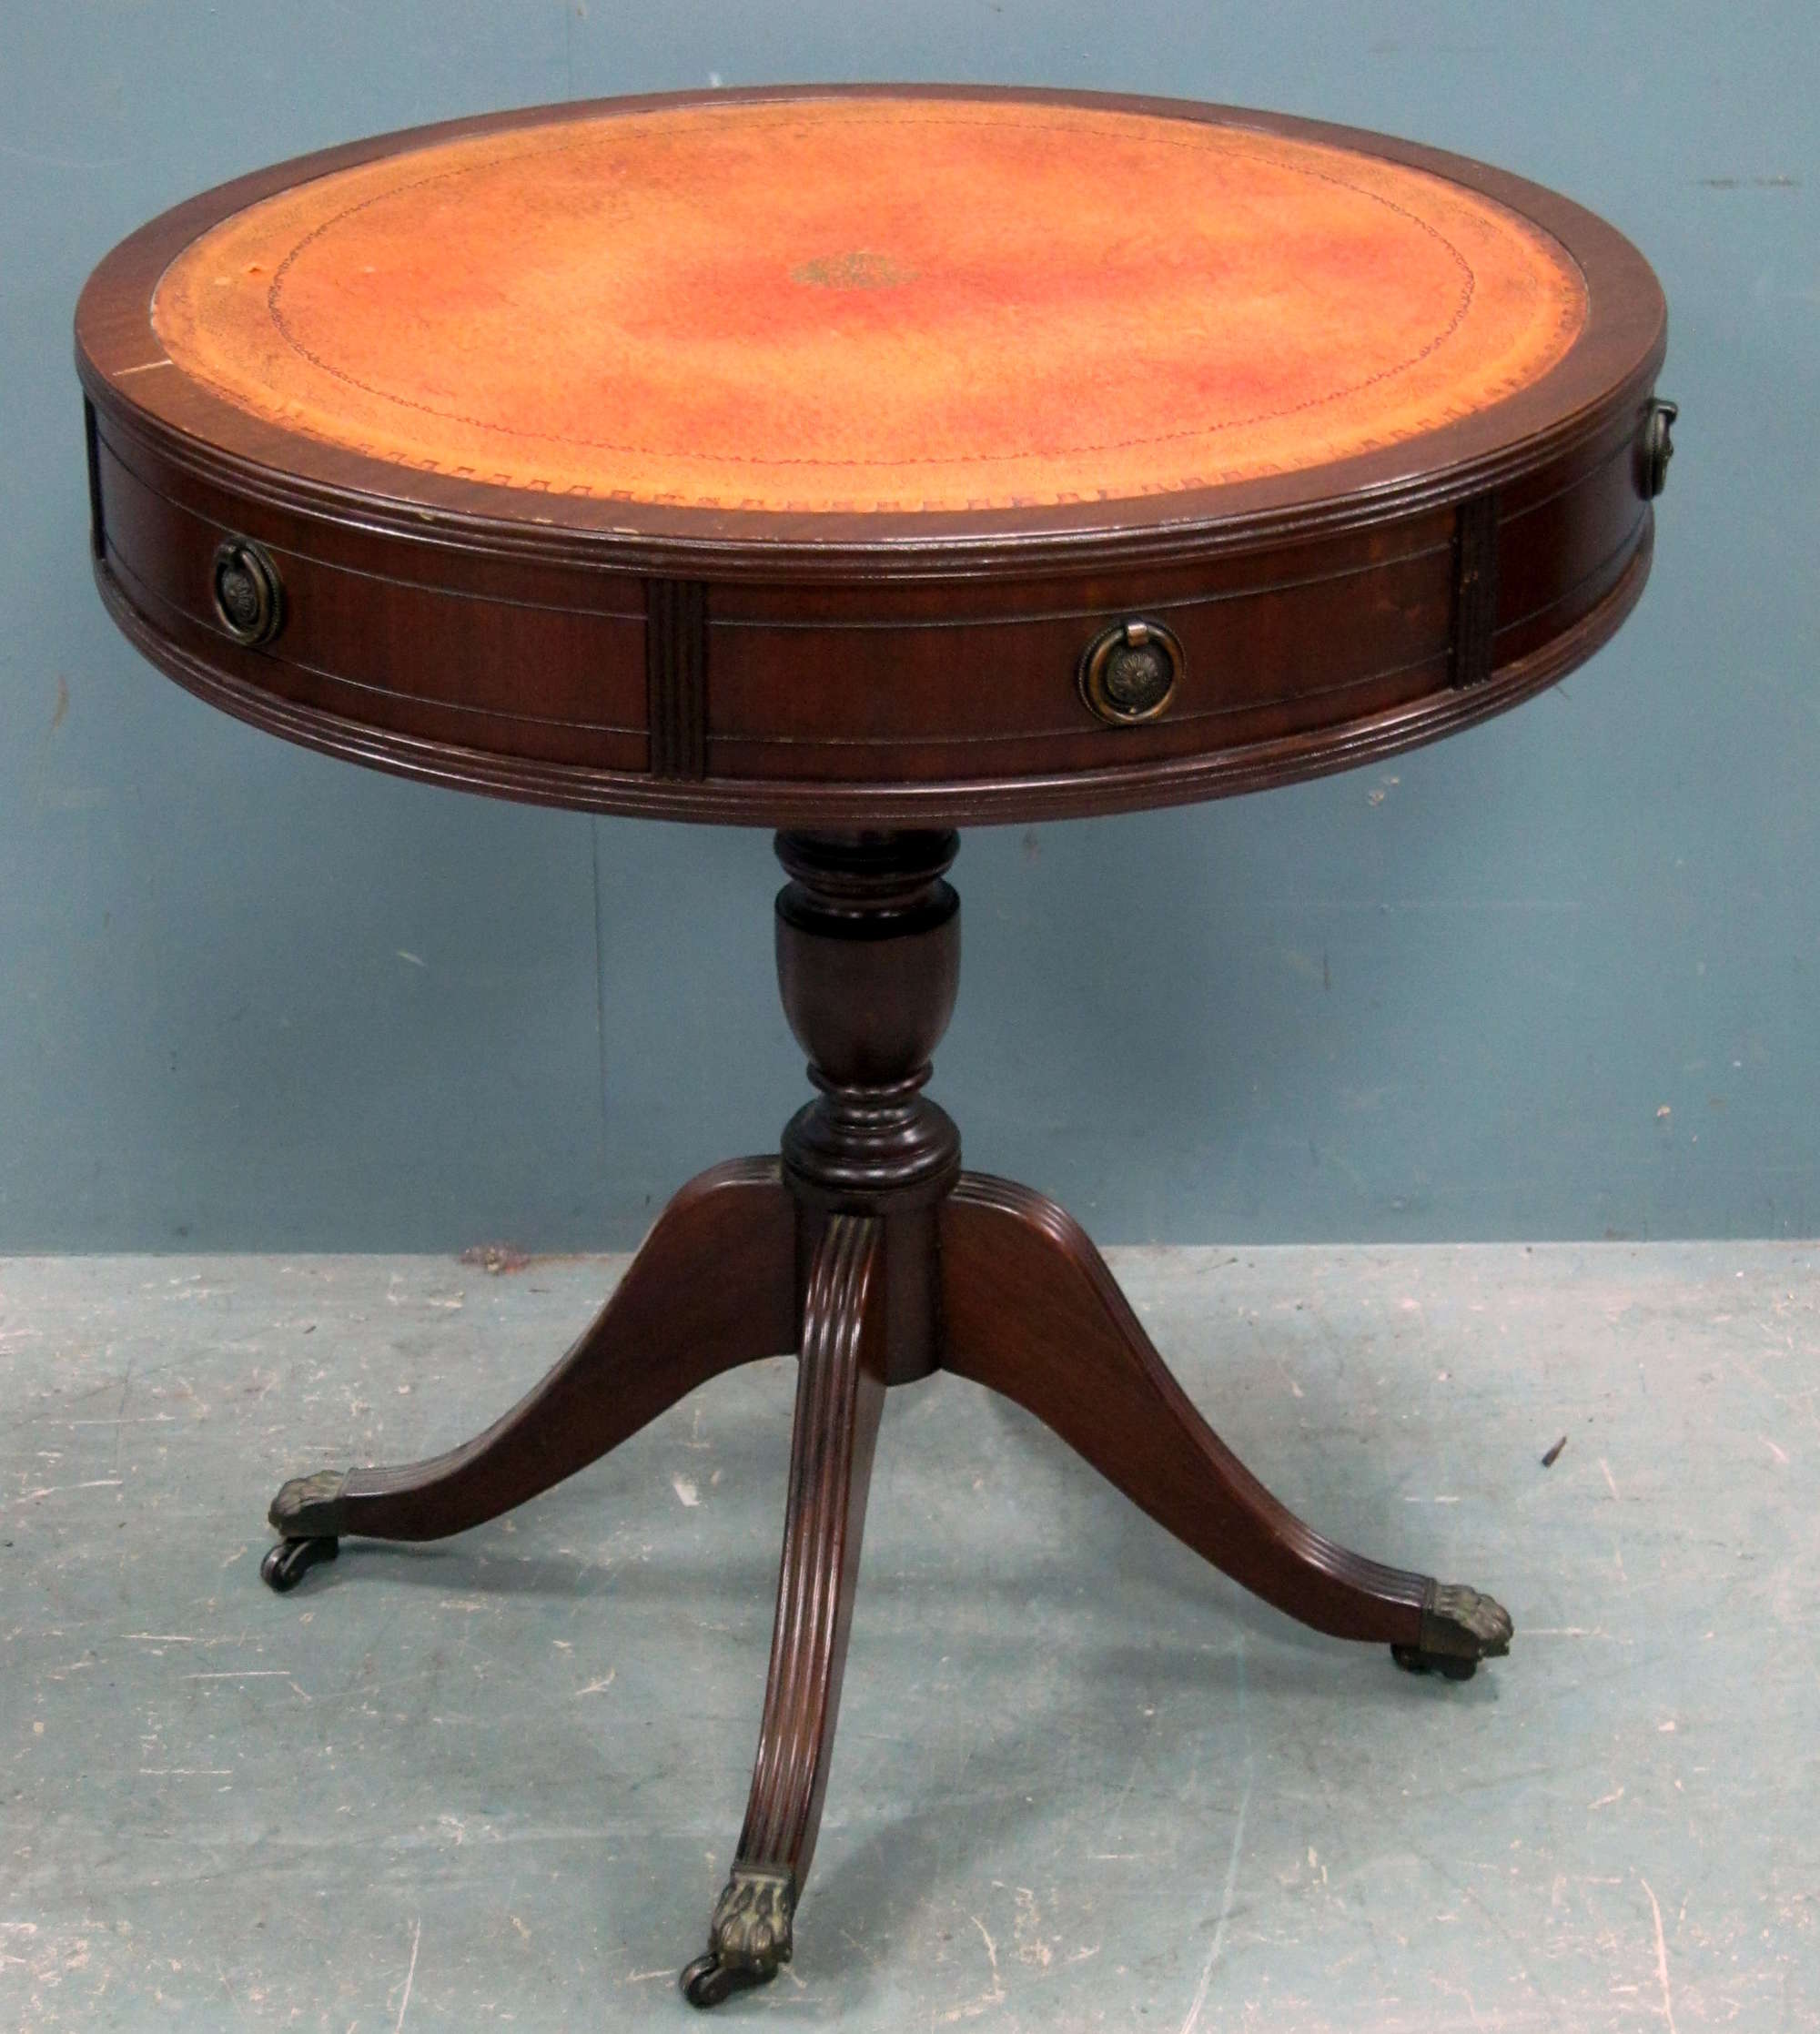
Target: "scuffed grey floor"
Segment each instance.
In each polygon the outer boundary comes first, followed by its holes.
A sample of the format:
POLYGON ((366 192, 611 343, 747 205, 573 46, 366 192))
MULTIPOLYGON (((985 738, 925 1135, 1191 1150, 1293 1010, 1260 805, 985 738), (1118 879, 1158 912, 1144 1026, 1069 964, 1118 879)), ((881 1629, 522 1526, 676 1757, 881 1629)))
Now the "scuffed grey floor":
MULTIPOLYGON (((1157 1530, 1021 1412, 948 1377, 895 1393, 885 1413, 828 1809, 792 1969, 719 2015, 882 2029, 1324 2029, 1820 2028, 1820 1318, 1812 1245, 1115 1252, 1115 1266, 1187 1388, 1258 1472, 1322 1529, 1362 1551, 1493 1589, 1516 1616, 1514 1652, 1463 1687, 1406 1678, 1382 1651, 1323 1641, 1250 1600, 1157 1530)), ((794 1377, 784 1359, 712 1384, 612 1458, 516 1517, 430 1550, 354 1544, 283 1600, 258 1584, 265 1503, 283 1475, 326 1462, 408 1458, 468 1436, 545 1368, 608 1288, 622 1260, 541 1261, 508 1277, 438 1259, 40 1260, 1 1264, 0 2025, 25 2029, 697 2027, 673 1974, 699 1948, 742 1813, 764 1675, 794 1377)))

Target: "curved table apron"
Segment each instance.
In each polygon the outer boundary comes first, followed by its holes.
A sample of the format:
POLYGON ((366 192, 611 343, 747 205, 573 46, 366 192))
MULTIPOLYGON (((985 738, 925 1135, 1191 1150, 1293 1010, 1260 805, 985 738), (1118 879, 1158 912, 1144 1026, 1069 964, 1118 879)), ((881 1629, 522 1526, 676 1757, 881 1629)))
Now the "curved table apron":
POLYGON ((1268 1602, 1326 1634, 1388 1645, 1400 1666, 1461 1680, 1509 1649, 1512 1620, 1488 1594, 1350 1553, 1299 1520, 1236 1459, 1177 1384, 1079 1226, 1038 1193, 962 1167, 956 1126, 923 1092, 959 982, 955 826, 1204 798, 1347 766, 1481 719, 1559 677, 1612 634, 1643 587, 1673 410, 1652 395, 1665 341, 1663 296, 1641 255, 1580 207, 1496 170, 1384 137, 1217 106, 1033 92, 814 87, 551 107, 360 143, 244 178, 155 219, 101 263, 77 310, 97 583, 130 639, 179 683, 246 720, 330 753, 450 785, 585 809, 779 826, 778 981, 815 1089, 771 1157, 718 1166, 677 1194, 596 1320, 546 1378, 483 1434, 424 1462, 316 1471, 278 1491, 265 1579, 288 1591, 348 1536, 442 1538, 537 1496, 732 1366, 794 1349, 800 1358, 774 1644, 744 1826, 685 1995, 709 2007, 789 1961, 827 1784, 871 1462, 885 1391, 948 1369, 1022 1403, 1166 1528, 1268 1602))

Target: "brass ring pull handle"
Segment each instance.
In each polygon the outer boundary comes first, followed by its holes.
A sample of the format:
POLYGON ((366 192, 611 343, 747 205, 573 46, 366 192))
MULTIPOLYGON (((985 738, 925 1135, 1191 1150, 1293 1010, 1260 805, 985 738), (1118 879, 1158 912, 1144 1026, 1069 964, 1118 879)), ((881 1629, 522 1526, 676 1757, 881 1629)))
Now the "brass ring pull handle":
POLYGON ((1159 716, 1170 703, 1186 665, 1182 646, 1171 629, 1153 620, 1127 620, 1103 630, 1088 645, 1080 664, 1079 683, 1084 701, 1099 718, 1116 726, 1139 724, 1159 716))
POLYGON ((1672 427, 1678 417, 1678 404, 1653 397, 1648 405, 1640 446, 1641 483, 1646 500, 1660 495, 1664 489, 1669 463, 1673 456, 1672 427))
POLYGON ((271 642, 281 631, 284 621, 283 586, 275 563, 264 547, 248 539, 229 539, 221 543, 215 553, 212 569, 212 586, 216 612, 228 633, 244 647, 258 647, 271 642))

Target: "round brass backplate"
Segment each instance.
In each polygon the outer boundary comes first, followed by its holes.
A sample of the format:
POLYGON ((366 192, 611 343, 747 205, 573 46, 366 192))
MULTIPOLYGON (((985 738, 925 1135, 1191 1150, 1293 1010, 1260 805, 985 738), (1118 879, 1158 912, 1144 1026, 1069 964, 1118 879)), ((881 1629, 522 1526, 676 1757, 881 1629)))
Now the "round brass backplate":
POLYGON ((211 579, 215 608, 223 625, 238 643, 254 648, 272 641, 282 628, 284 617, 282 584, 273 560, 262 546, 249 540, 233 538, 221 542, 214 556, 211 579))
POLYGON ((1078 682, 1084 701, 1099 718, 1114 725, 1136 724, 1158 717, 1168 706, 1186 665, 1182 645, 1170 629, 1153 620, 1127 620, 1110 625, 1093 639, 1082 656, 1078 682))

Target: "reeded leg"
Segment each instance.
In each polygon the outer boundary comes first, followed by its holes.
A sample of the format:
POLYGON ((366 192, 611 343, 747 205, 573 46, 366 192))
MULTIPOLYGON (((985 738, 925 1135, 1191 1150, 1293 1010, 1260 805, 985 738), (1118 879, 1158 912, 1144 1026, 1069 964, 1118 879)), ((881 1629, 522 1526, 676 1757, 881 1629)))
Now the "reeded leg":
POLYGON ((483 1523, 545 1491, 602 1456, 705 1381, 743 1362, 785 1351, 794 1344, 795 1208, 774 1160, 755 1159, 718 1166, 684 1187, 671 1201, 607 1304, 554 1369, 490 1429, 446 1454, 409 1466, 322 1472, 285 1483, 271 1506, 270 1522, 284 1538, 268 1555, 261 1573, 274 1589, 287 1590, 318 1560, 333 1557, 339 1535, 352 1533, 393 1540, 434 1540, 483 1523))
POLYGON ((874 1448, 885 1387, 883 1222, 872 1217, 836 1213, 828 1220, 807 1278, 777 1607, 760 1738, 745 1820, 729 1879, 713 1912, 707 1952, 680 1974, 684 1995, 699 2008, 717 2004, 736 1990, 765 1982, 793 1956, 793 1916, 815 1847, 834 1739, 874 1448))
POLYGON ((1301 1622, 1339 1637, 1389 1643, 1400 1665, 1465 1679, 1481 1658, 1505 1654, 1512 1630, 1508 1614, 1479 1592, 1379 1564, 1331 1543, 1294 1516, 1264 1488, 1208 1427, 1165 1366, 1095 1249, 1076 1222, 1050 1200, 1006 1181, 968 1173, 941 1209, 942 1269, 947 1343, 944 1364, 1026 1407, 1158 1522, 1244 1586, 1301 1622))

